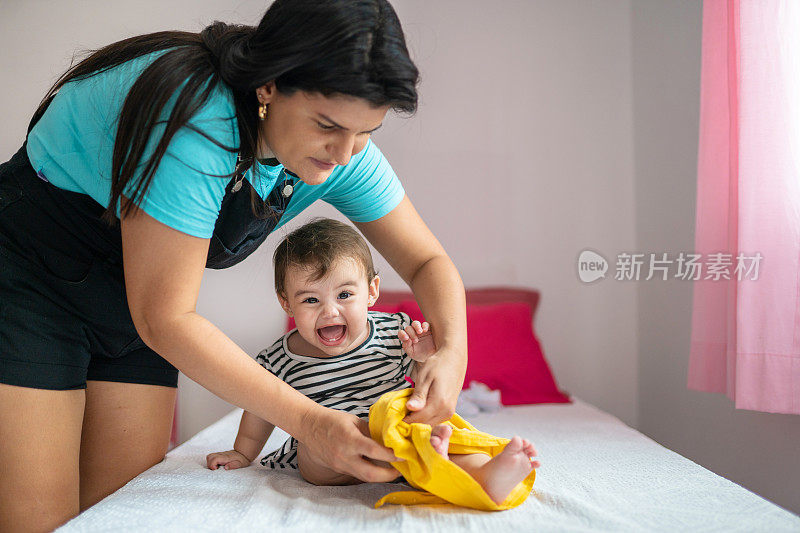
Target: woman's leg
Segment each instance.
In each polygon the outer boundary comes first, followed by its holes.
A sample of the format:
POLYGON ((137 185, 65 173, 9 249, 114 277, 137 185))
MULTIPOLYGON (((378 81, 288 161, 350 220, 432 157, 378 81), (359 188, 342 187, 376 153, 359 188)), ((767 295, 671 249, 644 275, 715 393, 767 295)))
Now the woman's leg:
POLYGON ((29 388, 0 384, 0 531, 51 531, 79 513, 79 460, 81 440, 81 428, 84 412, 84 389, 60 391, 29 388))
POLYGON ((80 452, 80 509, 84 510, 98 502, 150 467, 164 459, 169 443, 177 388, 173 387, 89 380, 87 384, 86 401, 80 452))

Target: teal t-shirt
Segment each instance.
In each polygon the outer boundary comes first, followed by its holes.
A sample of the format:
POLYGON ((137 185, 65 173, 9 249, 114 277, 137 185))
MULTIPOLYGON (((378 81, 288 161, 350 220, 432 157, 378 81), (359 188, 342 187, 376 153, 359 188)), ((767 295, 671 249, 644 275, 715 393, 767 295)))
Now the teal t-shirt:
MULTIPOLYGON (((88 78, 67 83, 57 93, 46 112, 28 135, 27 152, 31 163, 40 176, 60 188, 88 195, 105 207, 110 200, 112 155, 119 114, 128 91, 140 74, 162 51, 134 59, 107 71, 88 78)), ((222 178, 233 171, 238 156, 185 126, 173 137, 144 197, 139 205, 148 215, 175 229, 200 238, 211 238, 229 178, 222 178)), ((318 199, 328 202, 354 222, 367 222, 381 218, 397 206, 405 195, 402 185, 383 154, 371 141, 344 166, 336 166, 325 183, 310 186, 300 181, 295 186, 291 201, 279 222, 280 227, 318 199)), ((239 138, 232 95, 225 83, 220 83, 207 102, 190 122, 228 148, 238 146, 239 138)), ((283 166, 268 166, 257 163, 260 169, 255 178, 251 168, 245 177, 265 200, 282 173, 283 166)), ((164 125, 155 128, 151 142, 161 137, 164 125)))

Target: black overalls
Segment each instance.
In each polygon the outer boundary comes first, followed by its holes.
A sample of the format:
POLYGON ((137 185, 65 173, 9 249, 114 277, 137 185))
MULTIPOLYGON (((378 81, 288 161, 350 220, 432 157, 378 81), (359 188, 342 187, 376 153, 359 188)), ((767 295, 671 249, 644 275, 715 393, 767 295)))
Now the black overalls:
MULTIPOLYGON (((37 388, 60 390, 86 388, 86 380, 92 380, 177 386, 178 370, 145 345, 135 330, 128 307, 123 278, 121 237, 119 223, 112 227, 101 219, 104 208, 88 195, 59 189, 34 171, 24 145, 10 160, 0 166, 0 383, 37 388)), ((296 176, 282 174, 266 201, 273 215, 265 219, 252 214, 250 184, 239 172, 228 184, 210 244, 206 267, 226 268, 241 261, 255 250, 275 227, 289 202, 296 176)))

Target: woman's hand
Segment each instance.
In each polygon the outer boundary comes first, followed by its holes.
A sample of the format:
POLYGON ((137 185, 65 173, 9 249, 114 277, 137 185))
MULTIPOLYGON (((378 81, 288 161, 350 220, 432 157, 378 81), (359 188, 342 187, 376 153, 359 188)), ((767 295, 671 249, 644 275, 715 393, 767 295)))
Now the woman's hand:
POLYGON ((225 470, 230 470, 249 466, 252 462, 246 456, 235 450, 228 450, 230 451, 210 453, 207 457, 207 467, 210 469, 215 470, 223 466, 225 470))
POLYGON ((433 424, 449 419, 454 412, 458 396, 462 386, 467 364, 466 305, 464 287, 457 270, 441 245, 422 220, 406 195, 401 202, 388 214, 377 220, 355 224, 375 248, 411 288, 422 312, 431 325, 438 351, 423 363, 416 364, 411 376, 415 381, 415 392, 407 403, 408 410, 415 411, 406 417, 405 421, 433 424))
POLYGON ((314 460, 326 465, 334 471, 352 476, 366 482, 389 482, 399 477, 400 473, 391 466, 379 466, 370 461, 391 463, 399 460, 390 449, 379 444, 370 438, 366 421, 345 412, 320 407, 306 413, 302 426, 308 430, 301 440, 314 460))
POLYGON ((410 377, 414 380, 415 390, 406 405, 407 409, 412 412, 403 419, 409 423, 423 423, 434 425, 450 419, 455 412, 456 403, 463 384, 464 369, 462 368, 465 357, 448 349, 441 349, 422 363, 415 363, 410 377))

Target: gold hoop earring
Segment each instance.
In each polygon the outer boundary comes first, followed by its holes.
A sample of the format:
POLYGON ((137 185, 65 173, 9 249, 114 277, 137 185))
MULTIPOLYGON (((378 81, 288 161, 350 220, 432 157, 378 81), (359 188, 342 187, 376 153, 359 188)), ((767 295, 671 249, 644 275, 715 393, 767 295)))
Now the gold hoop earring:
POLYGON ((262 102, 259 106, 258 111, 258 115, 260 120, 264 121, 267 115, 267 104, 262 102))

